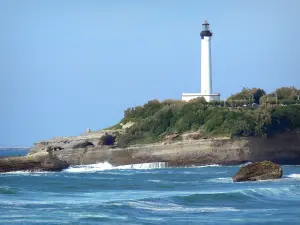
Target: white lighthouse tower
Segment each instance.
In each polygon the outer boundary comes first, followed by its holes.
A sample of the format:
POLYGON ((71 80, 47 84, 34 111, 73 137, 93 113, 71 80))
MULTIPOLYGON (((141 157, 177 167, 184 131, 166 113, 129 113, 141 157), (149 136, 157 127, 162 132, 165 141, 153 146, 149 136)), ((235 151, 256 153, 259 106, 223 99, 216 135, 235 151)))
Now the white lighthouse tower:
POLYGON ((200 97, 204 97, 207 102, 209 102, 213 100, 220 100, 220 94, 213 94, 212 89, 212 74, 211 53, 211 40, 213 33, 211 32, 209 23, 206 20, 202 25, 202 30, 200 34, 201 38, 201 59, 200 57, 201 63, 201 92, 199 93, 182 93, 182 100, 184 101, 188 101, 192 99, 200 97))
POLYGON ((200 34, 201 38, 201 94, 208 95, 212 94, 212 83, 211 62, 211 43, 212 33, 210 30, 209 25, 207 21, 205 21, 205 22, 202 26, 202 30, 200 34))

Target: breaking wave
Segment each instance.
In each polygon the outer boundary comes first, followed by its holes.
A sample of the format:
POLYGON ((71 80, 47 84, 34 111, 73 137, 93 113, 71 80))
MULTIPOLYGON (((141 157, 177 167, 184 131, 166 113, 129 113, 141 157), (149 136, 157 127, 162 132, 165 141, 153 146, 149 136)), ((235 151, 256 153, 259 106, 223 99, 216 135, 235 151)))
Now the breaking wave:
POLYGON ((291 174, 287 176, 289 178, 300 179, 300 174, 291 174))
POLYGON ((231 177, 223 177, 219 178, 216 178, 208 179, 207 182, 220 183, 232 183, 233 182, 231 177))
POLYGON ((203 201, 209 202, 222 200, 225 201, 233 201, 237 202, 241 201, 241 202, 253 200, 258 201, 267 201, 272 199, 275 200, 279 200, 283 199, 293 201, 299 201, 300 197, 300 190, 299 186, 295 186, 280 188, 253 188, 236 190, 232 190, 223 192, 222 191, 202 192, 196 193, 189 195, 185 195, 187 196, 182 195, 174 196, 175 199, 181 203, 189 203, 203 201))
POLYGON ((221 167, 221 165, 217 164, 208 164, 210 165, 196 166, 196 168, 200 168, 213 167, 221 167))
POLYGON ((209 164, 205 165, 200 165, 202 166, 197 165, 193 165, 185 166, 185 168, 199 168, 214 167, 222 167, 222 165, 216 164, 209 164))
POLYGON ((188 213, 188 212, 192 213, 211 212, 235 212, 242 211, 233 207, 188 207, 172 203, 163 203, 144 201, 132 201, 127 203, 130 207, 146 210, 153 211, 160 211, 164 212, 168 211, 177 212, 184 212, 188 213))
POLYGON ((90 164, 88 165, 72 166, 64 170, 66 172, 73 172, 77 173, 86 172, 93 172, 109 170, 118 170, 137 169, 145 170, 152 169, 167 168, 168 166, 169 165, 165 162, 156 162, 148 163, 134 164, 118 166, 114 166, 107 162, 102 162, 104 163, 90 164))

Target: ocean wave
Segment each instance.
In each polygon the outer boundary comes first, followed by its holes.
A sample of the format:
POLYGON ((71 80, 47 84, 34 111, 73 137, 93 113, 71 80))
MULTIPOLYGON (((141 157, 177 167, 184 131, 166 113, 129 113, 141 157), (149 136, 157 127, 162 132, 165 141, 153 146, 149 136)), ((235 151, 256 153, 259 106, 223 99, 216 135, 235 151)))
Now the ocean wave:
POLYGON ((127 203, 130 206, 139 209, 147 210, 152 211, 163 211, 161 212, 169 211, 176 212, 195 213, 212 212, 210 213, 225 212, 237 212, 242 210, 232 207, 187 207, 172 203, 161 203, 145 201, 132 201, 127 203))
POLYGON ((17 191, 6 186, 0 186, 0 194, 9 195, 18 193, 17 192, 17 191))
POLYGON ((107 162, 102 162, 104 163, 90 164, 88 165, 72 166, 64 170, 66 172, 80 173, 85 172, 94 172, 110 170, 125 170, 136 169, 145 170, 154 169, 165 168, 168 166, 166 162, 156 162, 150 163, 134 164, 118 166, 114 166, 107 162))
POLYGON ((281 198, 292 200, 299 200, 300 198, 300 190, 299 186, 295 185, 292 185, 288 187, 273 187, 257 188, 241 190, 237 191, 237 192, 247 196, 249 197, 261 199, 263 198, 272 199, 283 199, 281 198))
POLYGON ((289 178, 300 179, 300 174, 291 174, 286 176, 289 178))
POLYGON ((231 177, 223 177, 219 178, 214 178, 206 180, 207 182, 220 183, 231 183, 233 182, 231 177))
POLYGON ((23 170, 19 170, 21 171, 16 171, 6 172, 0 173, 0 175, 22 175, 37 176, 47 176, 49 174, 53 174, 56 172, 44 171, 35 171, 23 170))
POLYGON ((172 196, 171 199, 176 202, 182 204, 188 204, 202 202, 210 203, 215 202, 219 203, 221 201, 232 201, 234 200, 236 202, 241 201, 239 202, 244 202, 248 200, 248 196, 241 194, 243 193, 235 192, 203 192, 201 193, 195 193, 188 195, 180 195, 172 196))
POLYGON ((148 180, 148 182, 159 183, 163 182, 160 180, 150 180, 152 179, 148 180))
POLYGON ((210 202, 214 201, 219 202, 220 200, 225 201, 229 201, 242 202, 251 200, 260 201, 279 200, 283 199, 295 201, 300 201, 300 186, 289 186, 291 187, 271 188, 261 188, 235 189, 227 191, 221 192, 223 191, 200 192, 196 193, 192 193, 189 195, 179 195, 173 196, 170 198, 180 203, 206 202, 210 202))
POLYGON ((244 163, 237 166, 241 167, 252 164, 252 162, 248 162, 244 163))
POLYGON ((191 166, 191 168, 200 168, 213 167, 222 167, 222 165, 216 164, 207 164, 209 165, 195 166, 191 166))
POLYGON ((213 173, 216 174, 226 174, 227 172, 227 170, 219 172, 217 172, 213 173))

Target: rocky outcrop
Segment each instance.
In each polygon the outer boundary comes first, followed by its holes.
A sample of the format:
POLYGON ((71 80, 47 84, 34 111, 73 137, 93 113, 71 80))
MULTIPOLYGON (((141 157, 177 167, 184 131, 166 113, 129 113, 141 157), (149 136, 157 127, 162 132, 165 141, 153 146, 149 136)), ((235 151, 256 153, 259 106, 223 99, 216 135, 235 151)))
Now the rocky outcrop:
POLYGON ((84 140, 84 141, 77 143, 73 146, 73 149, 81 148, 85 148, 90 146, 94 147, 94 144, 93 143, 88 141, 89 140, 84 140))
POLYGON ((273 137, 267 138, 257 138, 253 137, 249 138, 215 138, 205 139, 196 135, 198 134, 184 135, 191 137, 183 140, 179 135, 170 136, 169 141, 163 140, 163 142, 144 145, 136 145, 125 148, 121 148, 116 145, 103 145, 102 136, 107 134, 116 135, 108 131, 101 132, 91 133, 75 137, 57 138, 40 142, 34 145, 29 154, 30 155, 46 151, 48 149, 53 149, 55 155, 60 159, 66 161, 70 164, 74 165, 83 164, 90 164, 107 161, 114 165, 120 165, 140 163, 159 162, 167 162, 169 166, 184 166, 195 165, 218 164, 230 165, 239 164, 247 162, 257 162, 265 160, 269 160, 281 164, 300 164, 300 132, 293 132, 283 133, 273 137), (78 148, 72 148, 79 143, 86 143, 82 145, 77 145, 78 148), (89 142, 93 144, 85 144, 89 142))
POLYGON ((0 172, 26 171, 60 171, 69 167, 68 163, 59 159, 58 159, 56 155, 52 154, 52 152, 43 152, 45 153, 41 153, 30 156, 24 157, 11 157, 1 158, 0 161, 0 172))
POLYGON ((249 181, 269 180, 270 179, 278 179, 282 177, 283 171, 280 165, 273 163, 269 161, 262 161, 264 162, 260 162, 246 165, 241 168, 232 178, 234 182, 249 181))
POLYGON ((79 136, 63 137, 54 138, 49 140, 43 141, 41 141, 35 144, 34 145, 30 150, 29 155, 33 155, 33 154, 47 151, 52 150, 55 152, 57 151, 66 150, 70 150, 74 149, 74 153, 76 153, 76 149, 83 149, 87 148, 90 149, 100 147, 104 146, 103 145, 103 137, 107 135, 109 135, 115 138, 117 135, 123 132, 122 130, 114 130, 110 131, 108 130, 104 130, 106 131, 88 132, 83 134, 79 136))

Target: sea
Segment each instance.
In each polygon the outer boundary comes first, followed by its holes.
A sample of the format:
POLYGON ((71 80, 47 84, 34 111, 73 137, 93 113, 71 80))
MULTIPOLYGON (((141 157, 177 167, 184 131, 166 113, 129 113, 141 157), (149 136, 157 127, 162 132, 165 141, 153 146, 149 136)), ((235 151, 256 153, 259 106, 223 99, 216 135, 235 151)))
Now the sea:
POLYGON ((216 225, 285 225, 289 224, 294 225, 300 224, 300 166, 293 166, 283 165, 284 174, 282 179, 265 181, 233 183, 231 178, 243 165, 231 166, 212 165, 175 168, 169 168, 167 164, 162 162, 131 165, 115 167, 107 162, 100 162, 96 164, 71 167, 61 172, 33 172, 22 171, 7 173, 0 173, 0 225, 11 224, 25 225, 34 224, 75 224, 81 225, 108 224, 121 225, 125 224, 170 225, 201 224, 216 225))

